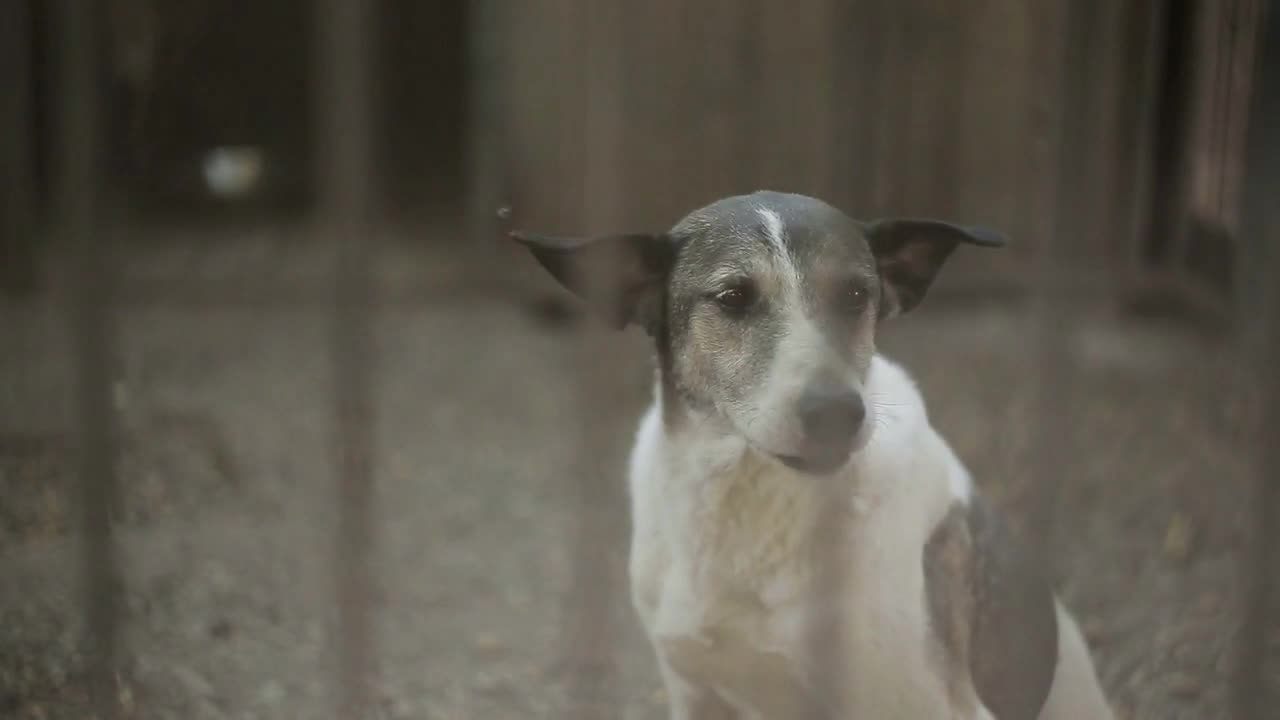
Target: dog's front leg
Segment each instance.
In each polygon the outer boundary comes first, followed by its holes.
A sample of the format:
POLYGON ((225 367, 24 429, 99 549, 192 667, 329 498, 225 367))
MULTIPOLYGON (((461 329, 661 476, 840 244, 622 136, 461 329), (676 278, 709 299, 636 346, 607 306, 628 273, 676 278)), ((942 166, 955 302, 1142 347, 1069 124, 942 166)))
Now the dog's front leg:
POLYGON ((671 668, 665 659, 659 658, 659 664, 670 711, 669 717, 673 720, 735 720, 736 714, 731 707, 710 688, 699 687, 687 681, 671 668))

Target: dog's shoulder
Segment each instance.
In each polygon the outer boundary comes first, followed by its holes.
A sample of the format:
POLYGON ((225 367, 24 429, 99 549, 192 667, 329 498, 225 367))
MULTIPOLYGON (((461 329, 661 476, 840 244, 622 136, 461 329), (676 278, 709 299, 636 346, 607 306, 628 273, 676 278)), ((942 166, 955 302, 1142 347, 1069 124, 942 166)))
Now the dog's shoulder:
POLYGON ((955 681, 969 680, 984 705, 1000 718, 1036 718, 1051 689, 1058 656, 1058 631, 1054 597, 1050 585, 1028 553, 1019 544, 998 513, 976 492, 965 501, 956 501, 932 533, 923 555, 927 600, 933 631, 941 646, 947 673, 955 681))
POLYGON ((634 496, 637 483, 643 482, 652 474, 661 439, 661 407, 657 399, 648 408, 640 420, 630 452, 628 460, 628 482, 634 496))
POLYGON ((913 414, 926 415, 925 403, 914 378, 904 367, 882 354, 876 353, 872 358, 868 373, 867 385, 873 401, 878 400, 892 401, 895 405, 909 411, 913 414))
POLYGON ((893 455, 911 451, 908 446, 918 445, 921 440, 921 434, 932 434, 925 401, 914 379, 906 369, 878 352, 871 360, 864 392, 868 410, 868 421, 875 424, 875 432, 871 443, 883 453, 893 455))

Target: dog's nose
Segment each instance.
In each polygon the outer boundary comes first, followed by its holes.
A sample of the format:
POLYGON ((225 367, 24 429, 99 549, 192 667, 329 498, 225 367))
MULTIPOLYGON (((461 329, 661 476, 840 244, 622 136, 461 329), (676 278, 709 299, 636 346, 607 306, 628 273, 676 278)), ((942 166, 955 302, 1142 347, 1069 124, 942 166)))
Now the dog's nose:
POLYGON ((808 442, 820 445, 842 445, 850 442, 865 420, 866 410, 861 395, 847 387, 831 383, 819 383, 806 388, 799 401, 798 412, 804 434, 808 442))

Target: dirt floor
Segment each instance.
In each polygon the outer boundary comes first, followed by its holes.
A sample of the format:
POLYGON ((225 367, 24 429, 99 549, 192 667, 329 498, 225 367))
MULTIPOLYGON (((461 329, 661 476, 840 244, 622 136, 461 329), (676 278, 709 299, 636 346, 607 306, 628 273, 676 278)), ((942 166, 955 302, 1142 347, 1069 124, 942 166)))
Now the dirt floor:
MULTIPOLYGON (((644 341, 635 335, 574 337, 552 316, 512 296, 405 294, 383 310, 378 325, 375 635, 382 719, 564 718, 579 653, 570 647, 581 582, 607 598, 617 659, 620 719, 665 718, 664 695, 620 581, 625 538, 620 457, 648 395, 651 376, 644 341), (579 493, 573 479, 585 408, 607 447, 605 538, 593 538, 613 561, 594 578, 573 576, 579 493), (575 382, 585 359, 608 384, 585 393, 575 382)), ((123 499, 115 515, 125 579, 119 697, 126 718, 315 718, 331 716, 334 696, 333 557, 335 517, 331 394, 324 306, 266 292, 227 296, 228 280, 211 280, 204 295, 192 288, 220 267, 276 267, 286 257, 250 245, 231 258, 194 252, 132 263, 133 291, 154 280, 190 301, 161 302, 154 287, 120 314, 123 365, 117 399, 123 431, 123 499)), ((1041 477, 1056 478, 1054 561, 1065 600, 1080 617, 1121 718, 1224 718, 1240 600, 1240 556, 1248 541, 1251 395, 1241 390, 1222 340, 1085 307, 1078 330, 1063 338, 1073 367, 1055 471, 1038 473, 1035 440, 1038 377, 1029 315, 1012 302, 953 302, 941 295, 885 332, 882 349, 916 374, 936 423, 990 494, 1025 532, 1041 477)), ((60 311, 45 303, 0 310, 0 718, 86 718, 72 475, 71 348, 60 311)), ((412 268, 449 267, 420 258, 399 258, 384 273, 430 285, 412 268)), ((288 287, 288 278, 259 277, 258 290, 288 287)), ((1280 626, 1267 632, 1273 651, 1280 650, 1280 626)))

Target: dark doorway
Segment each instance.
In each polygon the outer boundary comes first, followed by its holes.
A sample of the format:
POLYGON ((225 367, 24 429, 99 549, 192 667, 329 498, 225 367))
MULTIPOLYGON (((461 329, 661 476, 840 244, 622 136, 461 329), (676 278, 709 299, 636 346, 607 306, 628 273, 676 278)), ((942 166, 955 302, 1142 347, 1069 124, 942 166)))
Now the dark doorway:
POLYGON ((381 0, 377 76, 380 91, 377 158, 379 175, 383 180, 387 210, 457 221, 464 203, 468 92, 468 13, 466 0, 451 0, 426 3, 415 0, 381 0))
POLYGON ((246 209, 276 211, 304 209, 311 199, 311 123, 312 4, 303 0, 278 0, 268 3, 234 4, 211 2, 154 3, 136 15, 120 15, 111 26, 114 72, 112 77, 106 145, 111 155, 110 171, 128 192, 128 205, 148 215, 233 214, 246 209), (223 178, 237 156, 240 174, 254 177, 234 187, 223 178), (133 63, 146 63, 150 70, 130 73, 133 63), (249 156, 258 160, 250 169, 249 156))
POLYGON ((1152 213, 1148 231, 1142 242, 1142 261, 1157 267, 1166 261, 1172 250, 1172 238, 1176 232, 1181 202, 1183 151, 1186 144, 1191 106, 1193 31, 1194 12, 1190 0, 1171 0, 1166 7, 1165 22, 1162 30, 1164 51, 1160 59, 1162 68, 1154 118, 1155 128, 1154 151, 1151 156, 1154 167, 1152 189, 1152 213))
MULTIPOLYGON (((148 216, 234 216, 306 212, 315 198, 312 176, 316 125, 314 87, 313 2, 288 0, 242 5, 202 1, 149 4, 150 18, 123 17, 113 26, 114 61, 125 68, 141 37, 152 72, 140 79, 118 70, 112 77, 108 134, 111 173, 128 195, 126 204, 148 216), (251 191, 235 184, 247 175, 252 177, 251 191), (150 25, 134 30, 130 23, 150 25)), ((428 3, 405 0, 380 0, 374 40, 375 136, 375 196, 384 210, 433 217, 455 217, 462 203, 466 130, 467 4, 462 0, 428 3)))
POLYGON ((1218 4, 1171 0, 1165 7, 1164 45, 1161 82, 1155 115, 1151 216, 1147 234, 1142 239, 1142 259, 1152 272, 1224 309, 1237 289, 1236 265, 1242 239, 1239 227, 1248 117, 1263 13, 1257 0, 1224 0, 1218 4))

